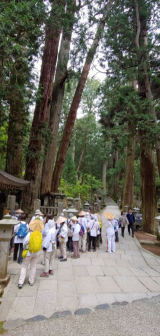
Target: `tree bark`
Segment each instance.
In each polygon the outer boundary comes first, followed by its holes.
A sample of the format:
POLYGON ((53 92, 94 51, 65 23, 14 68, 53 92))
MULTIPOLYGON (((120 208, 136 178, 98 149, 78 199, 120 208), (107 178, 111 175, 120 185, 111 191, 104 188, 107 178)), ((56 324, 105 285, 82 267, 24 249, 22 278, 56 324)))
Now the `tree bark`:
POLYGON ((106 159, 103 163, 103 168, 102 177, 103 191, 106 196, 106 180, 107 166, 107 161, 106 159))
POLYGON ((99 23, 97 31, 95 35, 95 37, 91 46, 87 54, 86 60, 80 78, 79 82, 77 86, 67 119, 64 130, 60 145, 57 156, 57 158, 55 166, 53 173, 52 182, 52 191, 56 192, 58 189, 60 184, 60 180, 62 173, 69 144, 71 136, 77 113, 78 108, 81 100, 82 95, 85 85, 89 72, 95 53, 103 32, 106 20, 110 10, 113 0, 109 0, 107 4, 105 9, 104 14, 99 23))
MULTIPOLYGON (((151 233, 155 233, 155 225, 156 203, 156 194, 155 173, 154 154, 150 144, 146 140, 146 132, 144 129, 140 129, 139 132, 140 137, 141 165, 141 172, 142 188, 141 192, 142 196, 143 229, 147 232, 151 233)), ((144 2, 141 3, 141 7, 142 15, 140 13, 139 5, 137 0, 136 1, 136 9, 137 31, 135 43, 137 48, 137 56, 139 65, 138 70, 138 90, 142 101, 147 98, 151 99, 151 92, 149 79, 148 74, 148 65, 146 53, 143 48, 146 47, 147 35, 147 19, 144 14, 144 7, 143 9, 144 2)), ((153 110, 151 107, 150 113, 153 114, 153 110)), ((142 111, 146 114, 146 109, 142 111)))
POLYGON ((75 160, 75 153, 76 147, 75 149, 76 135, 76 128, 74 128, 73 133, 73 138, 72 151, 72 155, 73 163, 75 160))
POLYGON ((86 136, 85 139, 81 152, 79 159, 79 161, 76 169, 76 173, 77 175, 80 169, 81 164, 85 151, 86 145, 85 147, 86 136))
POLYGON ((134 188, 134 166, 135 148, 135 136, 133 135, 130 143, 127 148, 126 153, 125 172, 124 182, 123 201, 123 207, 127 205, 131 206, 132 208, 133 204, 134 188))
MULTIPOLYGON (((5 171, 10 174, 20 178, 22 177, 22 143, 23 139, 22 132, 22 128, 24 107, 23 98, 19 90, 14 89, 15 85, 16 87, 16 81, 14 84, 12 81, 12 89, 10 93, 10 97, 9 101, 10 107, 9 121, 8 128, 8 138, 7 145, 6 162, 6 166, 5 171)), ((17 82, 17 77, 16 80, 17 82)))
POLYGON ((40 98, 39 96, 36 103, 31 131, 30 142, 29 141, 28 153, 26 161, 26 170, 25 179, 30 180, 30 185, 23 194, 22 203, 23 209, 27 212, 32 211, 34 199, 37 199, 40 195, 40 191, 42 172, 45 151, 46 137, 48 133, 49 109, 51 101, 51 91, 55 70, 57 58, 60 35, 61 29, 58 19, 55 15, 54 9, 56 4, 57 5, 61 2, 57 0, 57 2, 53 4, 49 20, 46 27, 45 45, 43 55, 39 87, 40 98))
POLYGON ((67 6, 67 12, 70 16, 70 23, 66 30, 64 30, 62 36, 60 49, 58 57, 58 62, 56 72, 55 80, 53 85, 52 96, 50 111, 50 119, 49 126, 53 136, 53 138, 48 150, 43 166, 42 178, 41 187, 41 195, 51 190, 51 184, 53 172, 53 167, 55 160, 57 146, 59 126, 60 119, 63 101, 64 95, 65 86, 65 82, 67 78, 67 68, 69 57, 71 38, 73 27, 74 18, 75 10, 75 0, 73 0, 70 5, 67 6))
POLYGON ((141 170, 142 188, 141 192, 142 194, 142 202, 143 224, 143 230, 146 232, 153 234, 155 233, 155 219, 154 219, 156 212, 156 198, 155 177, 155 172, 154 157, 154 153, 152 149, 147 149, 147 152, 146 150, 146 146, 141 145, 141 170))

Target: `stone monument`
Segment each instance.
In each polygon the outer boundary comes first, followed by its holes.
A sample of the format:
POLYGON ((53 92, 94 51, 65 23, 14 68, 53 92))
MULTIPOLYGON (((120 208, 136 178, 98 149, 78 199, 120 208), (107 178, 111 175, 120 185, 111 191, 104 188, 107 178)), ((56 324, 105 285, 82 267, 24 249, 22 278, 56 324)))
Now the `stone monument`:
POLYGON ((15 210, 16 200, 16 196, 12 195, 8 195, 7 202, 7 209, 10 210, 15 210))
POLYGON ((19 223, 19 221, 12 219, 10 215, 5 215, 3 219, 1 220, 0 221, 0 285, 7 285, 7 284, 9 281, 10 277, 8 276, 7 275, 8 258, 9 252, 9 248, 10 240, 12 236, 12 230, 13 226, 19 223))

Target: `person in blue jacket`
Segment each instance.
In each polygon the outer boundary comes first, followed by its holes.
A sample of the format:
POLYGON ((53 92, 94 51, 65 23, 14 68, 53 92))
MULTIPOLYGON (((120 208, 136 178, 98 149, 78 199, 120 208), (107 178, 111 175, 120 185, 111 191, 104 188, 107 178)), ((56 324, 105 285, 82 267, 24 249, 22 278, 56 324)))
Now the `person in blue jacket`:
POLYGON ((129 208, 128 214, 126 215, 129 223, 128 226, 128 232, 130 236, 130 230, 132 230, 132 237, 134 237, 134 228, 135 218, 133 213, 132 212, 132 208, 129 208))

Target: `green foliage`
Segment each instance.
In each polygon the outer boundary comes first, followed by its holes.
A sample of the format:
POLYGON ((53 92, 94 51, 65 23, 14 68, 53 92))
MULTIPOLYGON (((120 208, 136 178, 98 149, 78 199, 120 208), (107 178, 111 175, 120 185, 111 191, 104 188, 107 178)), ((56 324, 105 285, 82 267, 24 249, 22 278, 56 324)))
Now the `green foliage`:
MULTIPOLYGON (((14 144, 16 149, 16 143, 22 143, 22 147, 25 147, 28 130, 29 121, 30 117, 29 112, 29 107, 33 102, 35 91, 35 77, 33 72, 35 60, 36 55, 37 56, 42 39, 43 32, 42 25, 46 19, 45 6, 42 0, 20 1, 16 1, 12 0, 7 2, 2 0, 0 3, 0 126, 3 126, 7 119, 8 125, 8 134, 12 134, 12 140, 8 139, 9 142, 8 151, 11 150, 12 154, 16 156, 16 152, 13 154, 14 144)), ((24 150, 22 159, 24 166, 26 152, 24 150)), ((0 147, 3 146, 3 140, 0 134, 0 147)), ((3 155, 4 161, 7 154, 3 155)), ((5 166, 3 163, 3 170, 5 166)))
POLYGON ((101 196, 102 192, 102 184, 100 180, 96 180, 93 176, 86 174, 84 178, 84 180, 82 184, 82 180, 78 180, 75 184, 71 183, 71 184, 66 181, 67 180, 61 179, 60 191, 65 190, 65 192, 68 197, 70 196, 76 198, 76 197, 80 197, 83 203, 84 202, 89 199, 93 201, 95 200, 95 194, 96 192, 100 194, 101 196))
POLYGON ((63 171, 62 177, 63 177, 65 181, 71 185, 77 184, 76 183, 76 173, 75 166, 72 156, 72 152, 71 148, 69 148, 66 159, 65 164, 63 171))
POLYGON ((0 169, 4 170, 5 168, 6 153, 7 141, 8 137, 7 136, 7 131, 8 125, 6 122, 0 129, 0 136, 1 134, 0 139, 0 169))

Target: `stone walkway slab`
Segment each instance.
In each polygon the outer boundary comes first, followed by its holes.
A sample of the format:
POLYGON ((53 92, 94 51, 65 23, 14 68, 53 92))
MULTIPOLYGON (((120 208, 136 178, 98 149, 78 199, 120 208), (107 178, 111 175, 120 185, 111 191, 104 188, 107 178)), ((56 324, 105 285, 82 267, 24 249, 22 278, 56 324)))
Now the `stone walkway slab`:
MULTIPOLYGON (((116 252, 111 254, 106 253, 106 219, 102 213, 103 223, 103 227, 102 231, 103 239, 103 243, 96 252, 89 252, 80 255, 80 259, 71 259, 71 253, 68 253, 67 262, 63 263, 56 259, 54 261, 54 275, 44 279, 39 276, 43 272, 44 266, 40 263, 43 259, 43 250, 38 260, 35 284, 32 287, 28 285, 28 274, 25 283, 20 291, 17 286, 21 266, 10 259, 8 267, 8 273, 11 274, 11 280, 8 286, 5 290, 0 307, 0 312, 1 320, 8 320, 29 319, 35 316, 43 316, 48 318, 56 313, 58 317, 61 312, 69 311, 73 312, 79 309, 92 309, 101 304, 111 304, 115 302, 130 302, 160 294, 160 258, 144 251, 138 243, 135 238, 130 237, 125 229, 125 237, 122 238, 119 230, 119 243, 116 243, 116 252)), ((117 219, 120 214, 119 208, 110 200, 108 205, 104 212, 108 211, 114 213, 117 219)), ((116 309, 115 305, 112 309, 116 309)))
POLYGON ((124 293, 136 293, 134 292, 140 293, 144 293, 148 292, 148 290, 136 277, 132 276, 114 276, 114 278, 117 283, 121 289, 124 293))

